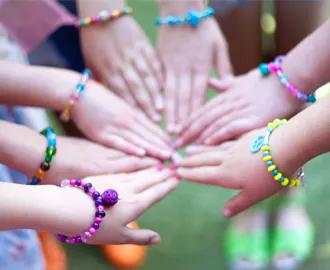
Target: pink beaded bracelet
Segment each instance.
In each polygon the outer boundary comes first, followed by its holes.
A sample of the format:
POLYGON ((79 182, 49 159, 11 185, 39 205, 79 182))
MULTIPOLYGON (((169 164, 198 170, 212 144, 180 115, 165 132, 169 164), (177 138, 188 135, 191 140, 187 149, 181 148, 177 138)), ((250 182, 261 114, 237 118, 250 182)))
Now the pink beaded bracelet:
POLYGON ((60 186, 61 188, 72 187, 83 189, 85 193, 89 195, 94 200, 96 209, 95 218, 91 227, 84 232, 80 235, 72 237, 70 237, 60 234, 56 234, 57 239, 64 243, 73 244, 86 243, 96 232, 100 227, 102 220, 106 215, 104 208, 113 206, 117 203, 120 198, 118 194, 115 190, 111 189, 106 190, 101 194, 93 187, 91 183, 86 183, 81 180, 72 179, 70 180, 63 180, 60 186))

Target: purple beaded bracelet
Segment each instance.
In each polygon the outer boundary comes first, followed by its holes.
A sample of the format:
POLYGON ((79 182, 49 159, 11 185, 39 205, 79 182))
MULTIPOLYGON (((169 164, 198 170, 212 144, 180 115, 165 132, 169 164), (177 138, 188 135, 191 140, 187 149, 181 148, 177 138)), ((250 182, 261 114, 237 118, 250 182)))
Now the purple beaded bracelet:
POLYGON ((70 180, 63 180, 60 186, 61 188, 72 187, 83 189, 85 193, 92 197, 95 203, 96 209, 95 218, 91 227, 84 232, 80 235, 72 237, 70 237, 60 234, 56 234, 57 239, 64 243, 73 244, 86 243, 96 232, 100 227, 102 220, 106 215, 104 208, 113 206, 117 203, 120 198, 117 192, 112 189, 108 189, 103 192, 102 195, 93 187, 91 183, 86 183, 81 180, 72 179, 70 180))

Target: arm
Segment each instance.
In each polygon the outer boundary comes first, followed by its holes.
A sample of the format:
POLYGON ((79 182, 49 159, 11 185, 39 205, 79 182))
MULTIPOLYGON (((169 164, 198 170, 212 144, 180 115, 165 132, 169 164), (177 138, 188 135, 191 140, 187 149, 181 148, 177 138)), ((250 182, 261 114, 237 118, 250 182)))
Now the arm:
POLYGON ((205 8, 205 1, 203 0, 183 0, 179 1, 165 0, 158 0, 160 11, 161 16, 170 16, 168 15, 176 16, 180 16, 184 15, 191 9, 201 10, 205 8))
POLYGON ((80 17, 83 17, 94 16, 100 12, 102 10, 108 10, 108 11, 125 8, 126 4, 126 0, 103 0, 93 1, 83 0, 79 0, 77 1, 78 5, 78 8, 80 17))
POLYGON ((330 18, 320 27, 290 51, 283 61, 283 72, 293 84, 306 93, 311 93, 326 83, 330 81, 330 49, 329 45, 330 41, 330 18))

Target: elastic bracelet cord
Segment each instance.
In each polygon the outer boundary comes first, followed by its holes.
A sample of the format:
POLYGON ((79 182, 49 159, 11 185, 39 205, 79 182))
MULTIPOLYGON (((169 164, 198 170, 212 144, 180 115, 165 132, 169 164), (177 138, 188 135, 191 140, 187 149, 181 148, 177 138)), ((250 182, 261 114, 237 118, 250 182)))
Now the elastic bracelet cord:
POLYGON ((120 17, 127 15, 132 15, 133 13, 133 9, 130 7, 125 7, 125 8, 112 11, 102 10, 104 11, 99 12, 96 16, 83 18, 78 20, 76 23, 76 27, 85 27, 89 25, 101 22, 105 22, 114 20, 120 17))
POLYGON ((57 239, 64 243, 73 244, 86 243, 96 232, 100 228, 102 220, 106 215, 105 210, 104 212, 105 207, 112 207, 121 199, 116 191, 112 189, 108 189, 103 192, 102 195, 93 187, 91 183, 86 183, 81 180, 72 179, 70 180, 63 180, 60 186, 61 188, 74 187, 82 189, 88 195, 92 198, 95 204, 96 210, 95 214, 95 218, 91 227, 81 234, 73 237, 69 237, 61 234, 56 234, 57 239))
POLYGON ((272 73, 276 74, 279 79, 281 84, 294 96, 303 101, 311 103, 314 103, 316 100, 315 94, 309 94, 307 95, 301 91, 292 84, 290 83, 288 79, 284 74, 282 70, 281 64, 283 60, 284 56, 277 56, 274 61, 267 64, 268 63, 263 63, 259 65, 259 70, 263 76, 267 76, 271 73, 272 73))
POLYGON ((28 182, 29 185, 38 185, 45 176, 46 172, 50 169, 50 164, 52 160, 56 153, 56 135, 53 129, 49 127, 44 129, 41 133, 43 135, 47 138, 48 143, 45 152, 46 153, 44 161, 40 164, 40 167, 33 178, 29 181, 28 182))
POLYGON ((172 26, 184 24, 190 24, 191 27, 195 28, 199 26, 200 22, 200 20, 204 20, 214 15, 214 9, 210 7, 209 7, 204 10, 200 12, 199 12, 195 10, 190 10, 187 14, 186 16, 169 16, 162 18, 161 17, 156 19, 155 21, 155 25, 157 26, 168 25, 172 26))
POLYGON ((253 142, 250 149, 252 153, 256 153, 261 150, 263 153, 263 159, 268 167, 268 171, 273 175, 275 181, 280 182, 282 186, 293 188, 299 187, 301 183, 304 184, 303 175, 304 177, 303 167, 299 168, 299 169, 295 174, 298 178, 289 178, 284 175, 278 168, 275 164, 271 155, 271 149, 269 143, 269 139, 272 132, 282 125, 288 122, 286 119, 276 119, 267 125, 267 129, 265 134, 257 137, 253 142))
POLYGON ((78 84, 76 85, 74 93, 71 95, 69 101, 66 106, 60 117, 60 119, 64 122, 68 122, 70 119, 70 113, 73 106, 76 102, 78 102, 80 95, 85 89, 85 87, 87 83, 91 76, 91 71, 87 69, 85 69, 82 73, 82 74, 81 78, 78 84))

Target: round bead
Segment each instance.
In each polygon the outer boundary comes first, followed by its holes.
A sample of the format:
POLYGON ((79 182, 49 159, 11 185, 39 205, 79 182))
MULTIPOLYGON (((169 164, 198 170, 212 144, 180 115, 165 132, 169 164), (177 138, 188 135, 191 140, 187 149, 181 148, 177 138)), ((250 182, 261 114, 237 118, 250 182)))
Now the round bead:
POLYGON ((48 171, 50 168, 50 164, 44 161, 40 164, 40 169, 44 171, 48 171))
POLYGON ((272 161, 268 161, 267 160, 266 165, 269 166, 273 165, 273 162, 272 161))
POLYGON ((97 210, 100 211, 104 211, 104 206, 103 205, 99 205, 98 207, 97 205, 97 210))
POLYGON ((276 128, 274 124, 272 123, 268 123, 267 127, 273 130, 276 128))
POLYGON ((295 179, 291 179, 289 187, 291 188, 295 187, 296 183, 296 180, 295 179))
POLYGON ((94 228, 90 228, 88 232, 92 235, 95 234, 96 230, 94 228))
POLYGON ((100 217, 96 217, 95 219, 95 223, 101 223, 102 222, 102 218, 100 217))
POLYGON ((262 151, 269 151, 270 149, 271 148, 267 145, 263 145, 261 148, 262 151))
POLYGON ((263 63, 259 65, 259 69, 260 73, 264 76, 266 76, 270 74, 270 72, 268 68, 268 64, 267 63, 263 63))
POLYGON ((76 180, 75 179, 71 179, 70 181, 70 185, 74 186, 76 184, 76 180))
POLYGON ((41 169, 39 169, 36 173, 36 175, 35 176, 40 179, 43 179, 45 175, 45 171, 44 171, 41 169))
POLYGON ((274 170, 272 173, 274 176, 278 174, 278 170, 274 170))
POLYGON ((300 185, 301 184, 299 179, 296 179, 295 187, 299 187, 300 185))
POLYGON ((96 211, 95 216, 97 217, 101 217, 101 218, 105 217, 106 213, 103 211, 96 211))
POLYGON ((97 198, 95 201, 95 205, 98 206, 103 205, 103 201, 101 197, 97 198))
POLYGON ((93 199, 96 200, 102 195, 99 193, 100 192, 94 191, 92 195, 93 199))
POLYGON ((46 149, 46 154, 50 156, 54 156, 56 153, 56 147, 50 146, 49 145, 46 149))
POLYGON ((89 190, 92 186, 92 184, 91 183, 87 183, 86 185, 85 183, 84 190, 86 193, 90 191, 89 190))
POLYGON ((272 156, 270 155, 263 157, 263 160, 266 161, 270 161, 272 158, 272 156))
POLYGON ((272 165, 268 167, 268 172, 272 172, 276 169, 276 165, 272 165))
POLYGON ((70 185, 70 180, 63 180, 60 185, 61 189, 62 188, 66 187, 70 185))
POLYGON ((278 181, 279 180, 281 179, 282 175, 283 174, 279 173, 275 176, 274 175, 274 180, 278 181))
POLYGON ((279 67, 272 62, 271 61, 268 65, 268 68, 270 72, 278 72, 276 71, 280 70, 280 67, 279 67))
POLYGON ((45 162, 50 163, 52 160, 52 156, 50 155, 46 155, 45 160, 45 162))
POLYGON ((265 151, 264 153, 263 151, 263 156, 267 156, 271 154, 270 153, 269 151, 265 151))
POLYGON ((273 121, 279 126, 283 125, 282 124, 282 121, 279 119, 277 118, 273 121))
POLYGON ((289 184, 289 179, 287 178, 283 178, 283 181, 281 183, 282 186, 288 186, 289 184))
POLYGON ((111 206, 115 205, 118 201, 119 200, 119 196, 117 192, 116 191, 112 189, 107 189, 109 190, 105 190, 102 194, 102 199, 105 206, 111 206))
POLYGON ((98 230, 100 226, 99 223, 94 223, 93 226, 94 229, 97 230, 98 230))
POLYGON ((81 180, 76 180, 76 186, 79 186, 77 187, 81 186, 81 180))

